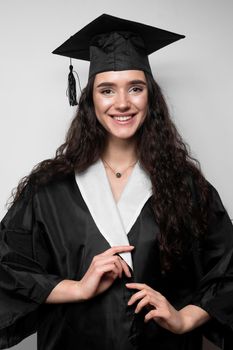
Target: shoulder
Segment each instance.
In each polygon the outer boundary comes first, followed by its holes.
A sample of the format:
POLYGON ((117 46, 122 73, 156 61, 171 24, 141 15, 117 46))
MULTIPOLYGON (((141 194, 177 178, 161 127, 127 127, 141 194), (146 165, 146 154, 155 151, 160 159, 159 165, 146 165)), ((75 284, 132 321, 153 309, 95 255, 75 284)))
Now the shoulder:
POLYGON ((216 215, 220 216, 223 214, 228 216, 227 210, 226 209, 223 203, 220 195, 218 191, 212 184, 208 182, 208 210, 210 218, 212 217, 210 216, 216 215))
POLYGON ((35 219, 37 212, 39 208, 48 208, 51 203, 51 207, 59 203, 62 205, 76 193, 75 191, 77 186, 75 180, 75 174, 71 174, 59 179, 54 179, 47 183, 42 185, 36 186, 31 182, 29 182, 24 186, 17 199, 14 200, 14 201, 3 218, 1 222, 1 229, 4 229, 6 227, 11 228, 20 227, 23 229, 27 230, 31 228, 35 219))
POLYGON ((73 173, 57 178, 55 177, 46 183, 44 184, 37 185, 30 180, 23 188, 18 198, 13 201, 13 203, 9 209, 10 212, 12 212, 21 210, 25 210, 25 208, 33 208, 35 201, 39 200, 48 195, 54 196, 59 193, 66 191, 73 191, 76 184, 75 178, 75 174, 73 173))
POLYGON ((193 172, 191 172, 186 175, 185 180, 188 184, 194 204, 194 206, 199 207, 201 206, 206 212, 207 210, 207 215, 211 215, 218 212, 226 212, 223 202, 218 191, 213 184, 208 181, 203 175, 199 176, 193 172))
POLYGON ((37 194, 44 191, 53 191, 57 190, 61 188, 65 188, 71 186, 75 181, 75 173, 73 172, 67 175, 55 177, 57 176, 55 176, 45 184, 42 184, 38 186, 39 187, 35 189, 35 193, 37 194))
POLYGON ((76 174, 72 173, 71 174, 61 177, 57 178, 55 177, 45 184, 42 184, 37 187, 31 185, 32 194, 34 198, 34 201, 48 197, 48 196, 55 197, 62 195, 66 193, 74 192, 74 191, 77 186, 75 179, 75 175, 76 174))

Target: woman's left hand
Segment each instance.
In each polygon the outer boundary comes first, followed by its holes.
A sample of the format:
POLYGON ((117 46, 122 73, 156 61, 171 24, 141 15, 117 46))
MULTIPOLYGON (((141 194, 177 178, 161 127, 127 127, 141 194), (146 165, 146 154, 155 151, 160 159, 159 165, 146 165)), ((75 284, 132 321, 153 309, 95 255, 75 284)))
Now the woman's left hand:
POLYGON ((127 283, 126 286, 127 288, 139 290, 129 299, 128 305, 132 305, 136 302, 138 302, 137 307, 136 305, 135 313, 139 313, 144 307, 150 310, 145 316, 145 323, 153 319, 157 323, 164 328, 172 332, 177 334, 181 334, 185 332, 184 321, 181 313, 173 307, 163 295, 156 291, 151 288, 145 284, 137 283, 127 283))

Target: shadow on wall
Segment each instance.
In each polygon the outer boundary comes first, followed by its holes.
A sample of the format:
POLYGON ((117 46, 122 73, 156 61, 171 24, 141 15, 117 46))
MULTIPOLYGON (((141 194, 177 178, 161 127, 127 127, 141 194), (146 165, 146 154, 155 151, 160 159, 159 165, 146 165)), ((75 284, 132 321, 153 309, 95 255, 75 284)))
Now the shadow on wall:
POLYGON ((216 346, 211 343, 206 339, 204 337, 203 350, 220 350, 220 348, 216 346))

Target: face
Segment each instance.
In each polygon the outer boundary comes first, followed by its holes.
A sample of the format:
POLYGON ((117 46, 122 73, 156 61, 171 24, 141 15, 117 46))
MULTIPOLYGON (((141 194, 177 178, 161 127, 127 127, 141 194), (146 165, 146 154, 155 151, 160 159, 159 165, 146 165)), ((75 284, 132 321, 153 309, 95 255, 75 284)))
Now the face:
POLYGON ((147 113, 148 99, 148 93, 147 84, 144 72, 139 70, 129 70, 127 71, 110 71, 97 74, 95 78, 93 90, 93 98, 96 115, 98 120, 107 131, 110 138, 113 137, 123 139, 129 139, 133 137, 144 121, 147 113))

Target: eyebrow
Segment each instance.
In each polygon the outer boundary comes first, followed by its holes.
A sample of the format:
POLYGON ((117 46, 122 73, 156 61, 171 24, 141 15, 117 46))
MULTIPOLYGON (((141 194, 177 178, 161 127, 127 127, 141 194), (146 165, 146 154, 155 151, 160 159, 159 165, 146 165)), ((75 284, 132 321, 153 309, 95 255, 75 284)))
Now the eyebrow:
MULTIPOLYGON (((138 80, 132 80, 128 82, 128 85, 135 85, 140 84, 145 86, 147 85, 145 81, 137 79, 138 80)), ((110 86, 114 86, 118 85, 112 82, 103 82, 99 84, 98 83, 97 88, 102 87, 110 86)))

